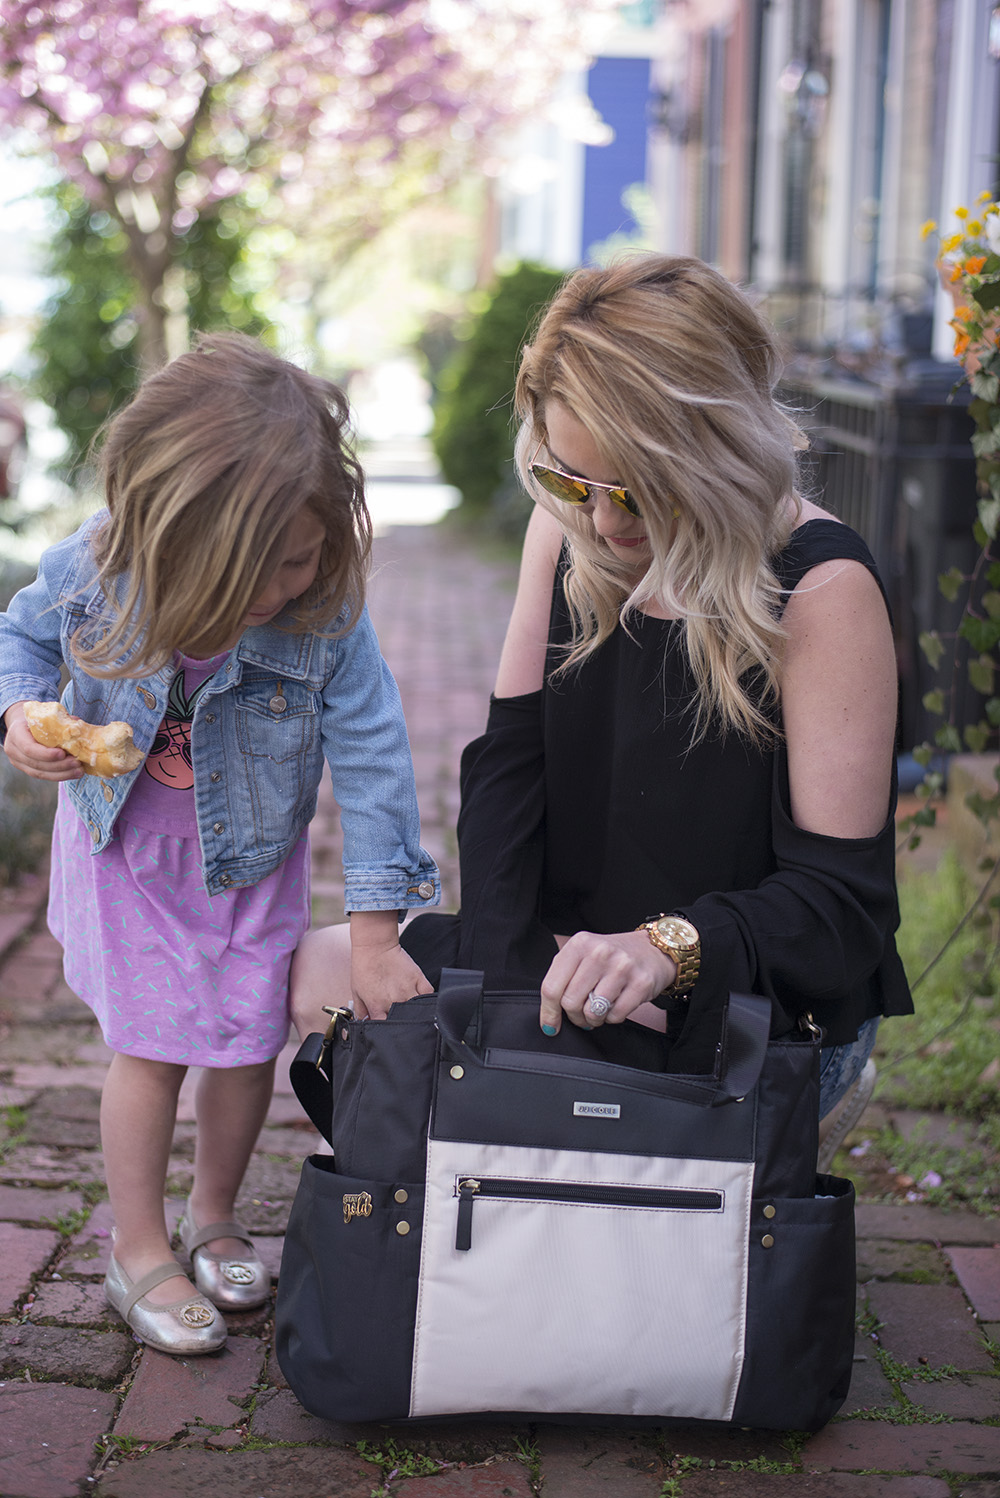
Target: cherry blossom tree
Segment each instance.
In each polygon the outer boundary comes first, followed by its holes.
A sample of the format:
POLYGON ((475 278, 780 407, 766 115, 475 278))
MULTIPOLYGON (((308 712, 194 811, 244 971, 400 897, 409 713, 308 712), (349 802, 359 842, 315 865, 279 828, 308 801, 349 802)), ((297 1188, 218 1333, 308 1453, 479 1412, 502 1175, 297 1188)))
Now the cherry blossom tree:
POLYGON ((168 313, 185 294, 175 275, 178 241, 200 216, 233 199, 279 193, 291 214, 323 213, 324 199, 338 182, 380 190, 393 163, 407 157, 427 160, 486 141, 492 131, 537 105, 563 68, 583 61, 590 24, 613 11, 620 0, 0 0, 0 131, 50 156, 90 203, 121 226, 130 270, 138 286, 142 359, 151 366, 165 358, 168 313))

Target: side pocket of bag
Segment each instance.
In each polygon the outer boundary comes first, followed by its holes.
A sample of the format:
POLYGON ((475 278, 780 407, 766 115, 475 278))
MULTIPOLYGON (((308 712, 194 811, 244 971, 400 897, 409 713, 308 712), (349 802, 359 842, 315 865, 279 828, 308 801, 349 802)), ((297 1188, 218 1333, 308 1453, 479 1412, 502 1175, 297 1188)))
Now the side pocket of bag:
POLYGON ((854 1187, 848 1180, 817 1175, 815 1196, 807 1198, 755 1198, 751 1210, 746 1337, 744 1364, 732 1419, 734 1424, 760 1428, 816 1430, 826 1423, 846 1399, 852 1373, 856 1288, 854 1212, 854 1187))
POLYGON ((275 1343, 280 1368, 300 1403, 313 1414, 326 1419, 357 1421, 405 1418, 409 1413, 415 1313, 418 1287, 424 1195, 424 1183, 387 1183, 339 1175, 330 1156, 313 1156, 305 1160, 286 1232, 277 1292, 275 1343))

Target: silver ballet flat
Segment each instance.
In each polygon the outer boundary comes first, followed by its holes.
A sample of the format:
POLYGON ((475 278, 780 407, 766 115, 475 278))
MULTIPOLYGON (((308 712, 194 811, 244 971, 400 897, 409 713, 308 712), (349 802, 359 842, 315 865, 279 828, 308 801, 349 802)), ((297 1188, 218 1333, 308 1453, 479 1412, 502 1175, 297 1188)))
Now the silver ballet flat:
POLYGON ((246 1229, 235 1221, 216 1222, 198 1229, 194 1223, 189 1200, 178 1227, 179 1239, 191 1258, 195 1282, 199 1290, 221 1310, 242 1311, 257 1308, 267 1300, 271 1287, 271 1276, 256 1252, 246 1229), (228 1237, 240 1239, 246 1244, 247 1253, 238 1258, 210 1252, 204 1245, 213 1240, 228 1237))
POLYGON ((227 1335, 225 1323, 214 1306, 201 1295, 192 1296, 169 1306, 152 1305, 143 1299, 150 1290, 172 1277, 185 1274, 177 1259, 158 1266, 136 1281, 131 1281, 113 1255, 109 1259, 104 1284, 105 1294, 109 1305, 118 1312, 143 1342, 159 1351, 175 1355, 198 1355, 217 1351, 226 1343, 227 1335))

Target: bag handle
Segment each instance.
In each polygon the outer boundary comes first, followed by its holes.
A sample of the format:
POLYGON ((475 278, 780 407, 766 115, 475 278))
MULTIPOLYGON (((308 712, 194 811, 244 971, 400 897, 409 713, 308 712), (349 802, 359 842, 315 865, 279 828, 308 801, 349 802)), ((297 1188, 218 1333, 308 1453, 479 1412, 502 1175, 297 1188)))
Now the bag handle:
POLYGON ((611 1082, 642 1092, 704 1106, 718 1106, 743 1098, 757 1082, 764 1062, 770 1033, 771 1001, 758 996, 730 994, 714 1071, 709 1077, 651 1072, 607 1062, 568 1056, 540 1044, 539 1051, 517 1051, 487 1047, 483 1033, 483 974, 476 971, 444 968, 441 974, 436 1010, 436 1024, 448 1049, 477 1065, 510 1070, 535 1071, 582 1080, 611 1082))

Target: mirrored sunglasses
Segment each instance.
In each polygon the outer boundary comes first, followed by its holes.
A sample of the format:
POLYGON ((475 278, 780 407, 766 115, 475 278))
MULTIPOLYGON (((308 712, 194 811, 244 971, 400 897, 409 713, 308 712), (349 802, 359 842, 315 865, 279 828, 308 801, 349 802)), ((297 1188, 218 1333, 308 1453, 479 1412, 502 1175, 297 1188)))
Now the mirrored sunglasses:
POLYGON ((544 489, 555 497, 569 504, 584 505, 594 497, 594 491, 604 491, 611 501, 635 517, 641 517, 640 509, 628 490, 621 486, 590 481, 579 476, 569 474, 552 466, 538 462, 536 457, 545 443, 540 441, 528 466, 532 476, 544 489))

